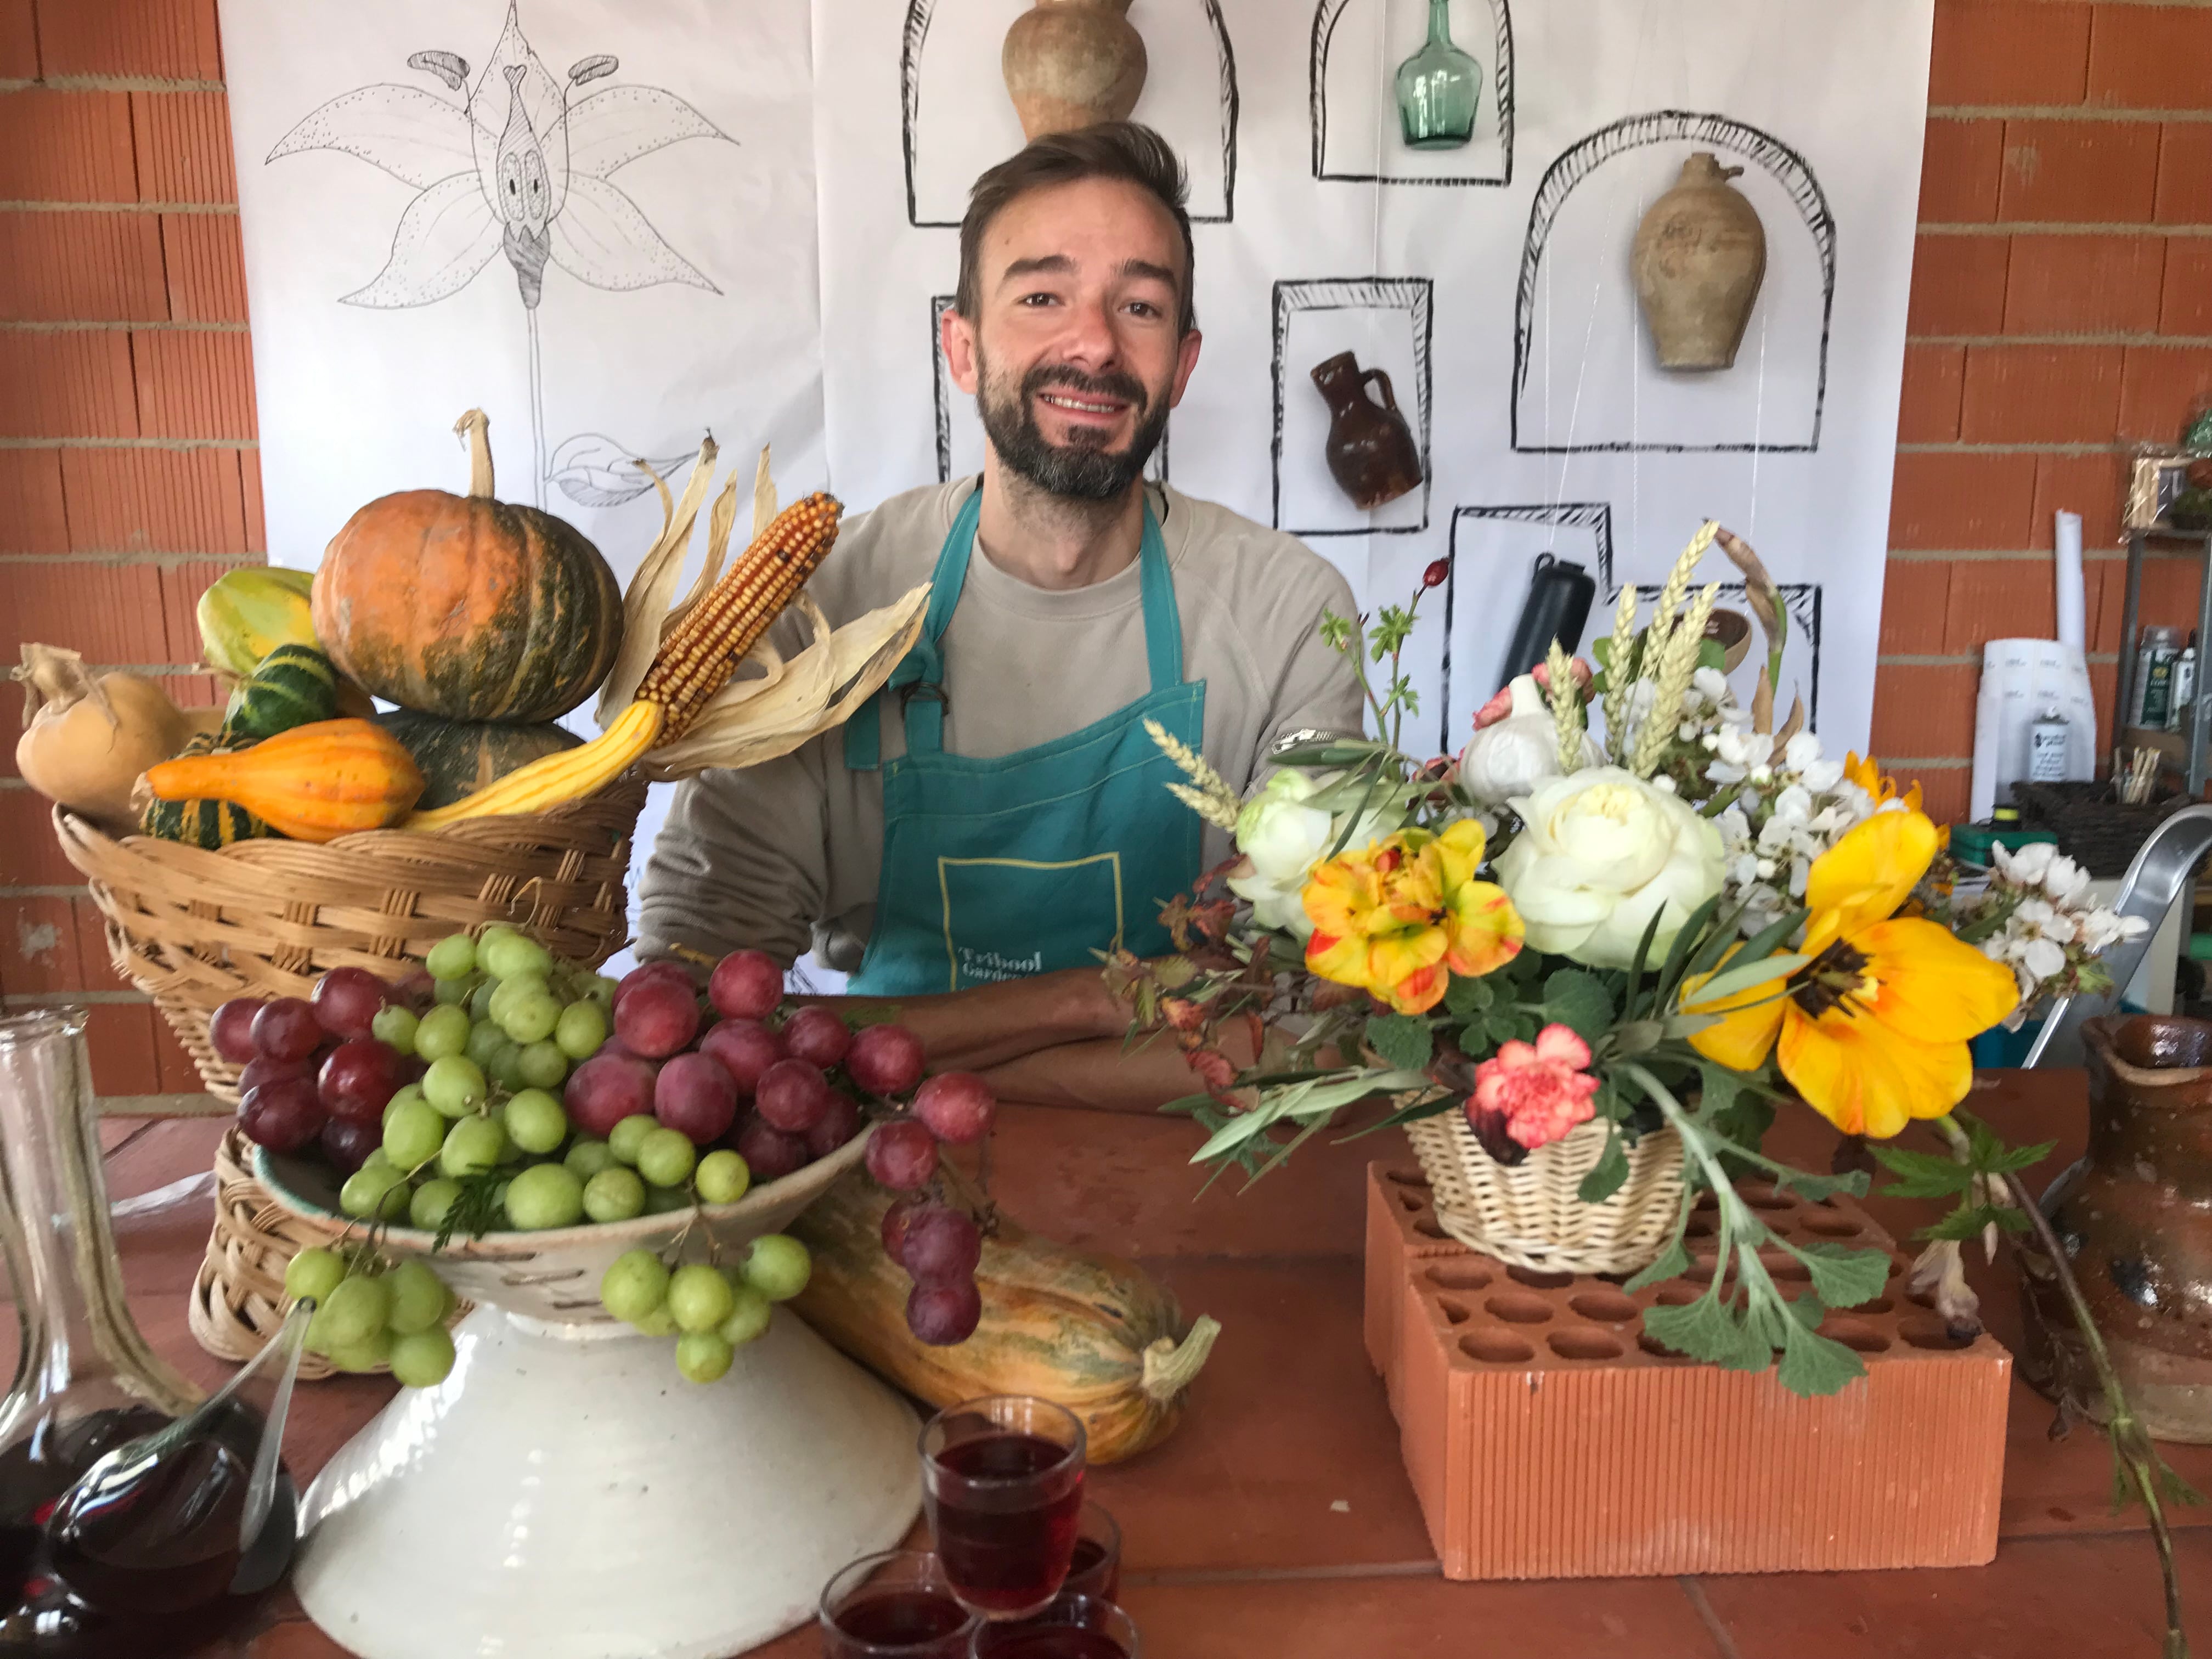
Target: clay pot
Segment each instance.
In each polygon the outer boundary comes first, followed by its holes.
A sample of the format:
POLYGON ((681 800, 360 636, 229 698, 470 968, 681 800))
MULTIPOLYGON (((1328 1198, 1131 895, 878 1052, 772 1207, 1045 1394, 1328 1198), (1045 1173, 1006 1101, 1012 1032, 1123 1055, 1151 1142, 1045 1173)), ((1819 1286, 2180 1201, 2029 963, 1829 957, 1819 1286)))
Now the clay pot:
POLYGON ((1333 411, 1325 456, 1333 477, 1359 509, 1372 510, 1407 494, 1419 485, 1423 477, 1418 445, 1396 404, 1389 376, 1379 368, 1361 371, 1352 353, 1344 352, 1313 368, 1311 377, 1333 411), (1366 392, 1369 381, 1378 384, 1382 401, 1378 404, 1366 392))
MULTIPOLYGON (((2212 1443, 2212 1023, 2160 1016, 2094 1018, 2083 1025, 2090 1102, 2089 1154, 2055 1180, 2042 1201, 2135 1410, 2154 1438, 2212 1443)), ((2100 1422, 2105 1415, 2097 1381, 2048 1260, 2030 1237, 2021 1247, 2026 1338, 2022 1376, 2075 1414, 2100 1422)))
POLYGON ((1125 16, 1132 0, 1036 0, 1033 9, 1018 16, 1007 33, 1002 50, 1002 71, 1027 138, 1126 118, 1137 103, 1147 76, 1147 54, 1141 35, 1125 16))
POLYGON ((1652 204, 1637 231, 1631 259, 1636 289, 1662 368, 1692 372, 1731 368, 1765 272, 1765 238, 1753 205, 1726 181, 1742 173, 1741 167, 1721 167, 1712 153, 1700 151, 1685 161, 1676 185, 1652 204))

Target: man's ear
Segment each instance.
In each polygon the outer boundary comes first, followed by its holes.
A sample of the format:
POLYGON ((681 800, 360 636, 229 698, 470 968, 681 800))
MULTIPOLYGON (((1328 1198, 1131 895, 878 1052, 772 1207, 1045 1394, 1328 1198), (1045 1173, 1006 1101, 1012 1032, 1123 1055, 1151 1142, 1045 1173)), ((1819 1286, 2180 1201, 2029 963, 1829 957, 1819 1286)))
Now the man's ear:
POLYGON ((939 318, 940 345, 951 381, 961 392, 972 396, 977 392, 979 382, 976 347, 976 331, 975 325, 955 308, 948 307, 939 318))
POLYGON ((1171 388, 1170 408, 1178 407, 1199 359, 1202 339, 1200 332, 1194 328, 1183 336, 1179 346, 1177 365, 1171 388))

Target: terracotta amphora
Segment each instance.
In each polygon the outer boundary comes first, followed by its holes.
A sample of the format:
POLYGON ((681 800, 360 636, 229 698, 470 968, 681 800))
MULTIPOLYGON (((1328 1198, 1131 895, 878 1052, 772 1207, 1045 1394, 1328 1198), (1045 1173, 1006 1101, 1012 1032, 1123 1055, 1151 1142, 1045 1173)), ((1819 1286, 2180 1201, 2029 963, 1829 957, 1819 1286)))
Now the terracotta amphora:
MULTIPOLYGON (((2212 1023, 2162 1016, 2090 1019, 2083 1027, 2089 1090, 2090 1138, 2087 1156, 2057 1177, 2042 1201, 2135 1411, 2154 1438, 2212 1443, 2212 1023)), ((2021 1248, 2026 1337, 2021 1367, 2026 1380, 2079 1416, 2099 1421, 2105 1416, 2098 1382, 2048 1260, 2029 1237, 2021 1248)))
POLYGON ((1325 454, 1332 476, 1359 509, 1372 510, 1408 493, 1421 483, 1423 476, 1418 445, 1397 404, 1389 374, 1380 368, 1360 370, 1354 354, 1345 351, 1313 368, 1311 376, 1333 412, 1325 454), (1370 380, 1378 386, 1382 401, 1378 404, 1366 390, 1370 380))
POLYGON ((1632 266, 1637 293, 1662 368, 1680 371, 1718 370, 1732 367, 1765 271, 1766 249, 1763 227, 1753 204, 1727 182, 1744 171, 1741 167, 1722 167, 1711 152, 1699 151, 1684 163, 1678 180, 1645 214, 1633 241, 1632 266))
POLYGON ((1141 94, 1149 65, 1143 38, 1126 17, 1132 0, 1036 0, 1033 9, 1018 17, 1006 35, 1001 70, 1027 138, 1127 118, 1141 94))

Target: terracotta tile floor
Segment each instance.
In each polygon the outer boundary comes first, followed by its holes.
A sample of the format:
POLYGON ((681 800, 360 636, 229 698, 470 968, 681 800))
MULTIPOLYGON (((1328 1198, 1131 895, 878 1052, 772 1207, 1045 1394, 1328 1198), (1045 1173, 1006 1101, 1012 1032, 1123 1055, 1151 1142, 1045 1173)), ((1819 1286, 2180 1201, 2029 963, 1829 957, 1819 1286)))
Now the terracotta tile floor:
MULTIPOLYGON (((1211 1311, 1225 1328, 1178 1436, 1133 1465, 1097 1471, 1094 1491, 1121 1519, 1127 1540, 1127 1597, 1145 1632, 1148 1659, 1344 1659, 1475 1654, 1570 1659, 2145 1659, 2157 1651, 2157 1574, 2139 1515, 2113 1516, 2106 1448, 2089 1430, 2051 1442, 2049 1407, 2021 1384, 2012 1404, 2002 1550, 1987 1569, 1756 1577, 1460 1584, 1442 1581, 1398 1459, 1396 1434, 1360 1339, 1361 1172, 1367 1159, 1396 1150, 1382 1139, 1308 1150, 1295 1165, 1244 1194, 1188 1168, 1191 1130, 1182 1122, 1083 1114, 1008 1112, 995 1146, 994 1185, 1011 1211, 1065 1239, 1142 1257, 1172 1285, 1188 1312, 1211 1311)), ((134 1310, 151 1341, 198 1381, 212 1384, 227 1369, 198 1352, 185 1324, 185 1297, 205 1243, 211 1196, 204 1184, 118 1226, 134 1310)), ((160 1191, 208 1170, 221 1123, 181 1120, 105 1125, 111 1195, 118 1200, 160 1191)), ((2012 1140, 2059 1139, 2047 1176, 2079 1152, 2086 1131, 2079 1074, 2002 1074, 1973 1104, 2012 1140)), ((342 1378, 302 1389, 286 1451, 295 1473, 307 1477, 390 1395, 388 1382, 342 1378)), ((279 1596, 253 1633, 179 1659, 339 1659, 340 1650, 279 1596)), ((2197 1650, 2212 1654, 2212 1511, 2177 1513, 2197 1650)), ((2013 1343, 2019 1318, 2007 1267, 1976 1270, 1991 1329, 2013 1343)), ((1834 1137, 1802 1114, 1778 1132, 1779 1152, 1825 1168, 1834 1137)), ((2198 1488, 2212 1492, 2212 1448, 2172 1448, 2172 1462, 2198 1488)), ((1875 1200, 1869 1207, 1901 1237, 1925 1218, 1915 1206, 1875 1200)), ((811 1631, 757 1650, 760 1659, 799 1659, 819 1651, 811 1631)))

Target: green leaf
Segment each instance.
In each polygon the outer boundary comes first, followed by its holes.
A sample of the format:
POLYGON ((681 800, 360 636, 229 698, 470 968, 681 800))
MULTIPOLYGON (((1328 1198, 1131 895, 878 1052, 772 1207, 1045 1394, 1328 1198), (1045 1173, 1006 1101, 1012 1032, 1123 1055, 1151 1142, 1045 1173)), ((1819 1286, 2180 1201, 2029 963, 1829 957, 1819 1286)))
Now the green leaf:
POLYGON ((1865 1375, 1865 1366, 1856 1353, 1839 1342, 1820 1336, 1793 1319, 1784 1332, 1783 1357, 1778 1376, 1784 1388, 1804 1398, 1835 1395, 1853 1381, 1865 1375))
POLYGON ((1584 1204, 1601 1203, 1612 1196, 1625 1183, 1630 1172, 1628 1160, 1617 1128, 1608 1138, 1605 1149, 1599 1160, 1585 1176, 1578 1187, 1577 1198, 1584 1204))
POLYGON ((1815 1202, 1839 1194, 1857 1197, 1864 1196, 1869 1185, 1869 1176, 1863 1170, 1854 1170, 1838 1175, 1820 1175, 1777 1164, 1771 1170, 1777 1188, 1794 1191, 1815 1202))
POLYGON ((1696 991, 1697 1007, 1709 1009, 1712 1005, 1755 988, 1784 978, 1811 963, 1811 957, 1800 954, 1775 954, 1737 966, 1731 966, 1715 975, 1696 991))
POLYGON ((1729 1370, 1761 1370, 1769 1365, 1772 1351, 1736 1315, 1711 1294, 1681 1308, 1656 1305, 1644 1311, 1644 1331, 1662 1345, 1694 1358, 1708 1361, 1729 1370))
POLYGON ((1454 975, 1448 985, 1443 1003, 1449 1014, 1463 1023, 1489 1010, 1495 994, 1487 977, 1469 977, 1454 975))
POLYGON ((1701 1092, 1698 1115, 1702 1120, 1710 1120, 1729 1113, 1746 1085, 1742 1074, 1713 1061, 1700 1060, 1698 1067, 1701 1092))
POLYGON ((1589 1043, 1595 1043, 1612 1024, 1615 1011, 1606 983, 1595 975, 1577 969, 1563 969, 1550 974, 1544 985, 1544 1006, 1548 1019, 1567 1025, 1589 1043))
POLYGON ((1628 973, 1626 993, 1623 1012, 1632 1018, 1638 1012, 1641 982, 1659 927, 1664 917, 1667 907, 1662 905, 1654 908, 1641 936, 1628 973))
POLYGON ((1669 999, 1683 975, 1691 952, 1712 922, 1721 901, 1717 894, 1697 907, 1674 937, 1660 974, 1656 994, 1662 1002, 1669 999))
POLYGON ((1431 1063, 1434 1054, 1432 1032, 1429 1021, 1420 1017, 1393 1013, 1369 1018, 1365 1028, 1368 1044, 1391 1066, 1401 1071, 1420 1073, 1431 1063))
POLYGON ((1719 671, 1725 665, 1725 649, 1718 641, 1708 638, 1700 640, 1696 666, 1719 671))
POLYGON ((2021 1211, 2008 1206, 1962 1205, 1916 1235, 1923 1238, 1964 1243, 1978 1239, 1987 1226, 1994 1225, 2007 1232, 2021 1233, 2030 1230, 2031 1223, 2021 1211))
POLYGON ((1894 1179, 1882 1188, 1884 1197, 1926 1198, 1966 1194, 1973 1183, 1974 1170, 1946 1156, 1922 1153, 1886 1145, 1869 1145, 1869 1151, 1894 1179))
POLYGON ((1856 1306, 1879 1297, 1887 1283, 1889 1260, 1885 1253, 1873 1249, 1853 1249, 1826 1241, 1794 1248, 1785 1244, 1809 1269, 1814 1292, 1826 1307, 1841 1309, 1856 1306))
POLYGON ((1680 1236, 1672 1240, 1656 1260, 1627 1280, 1622 1289, 1632 1292, 1678 1276, 1689 1270, 1693 1263, 1680 1236))

